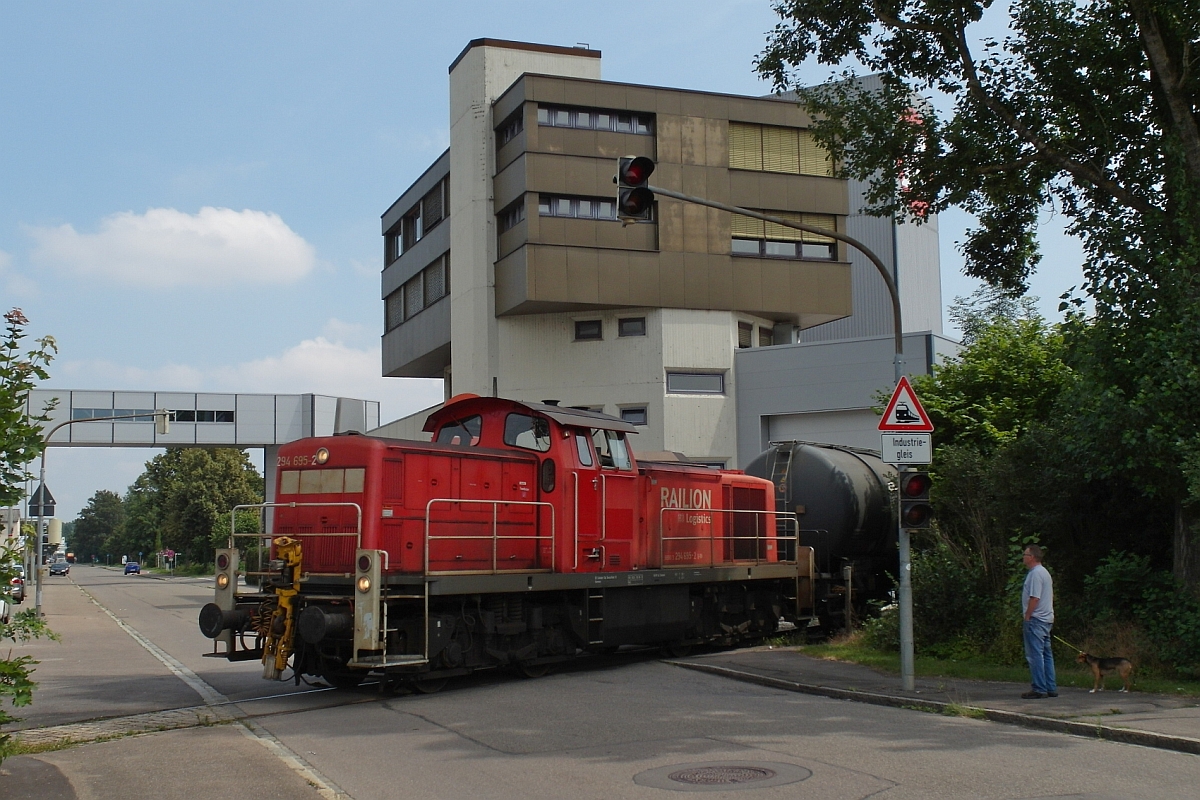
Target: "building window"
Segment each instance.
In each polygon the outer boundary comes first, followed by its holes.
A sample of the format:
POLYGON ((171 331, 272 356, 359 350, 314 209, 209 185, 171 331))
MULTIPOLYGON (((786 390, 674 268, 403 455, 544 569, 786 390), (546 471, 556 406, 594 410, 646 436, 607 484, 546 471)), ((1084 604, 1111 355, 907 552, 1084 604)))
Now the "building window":
MULTIPOLYGON (((835 260, 837 256, 836 239, 741 215, 733 214, 731 227, 732 235, 731 250, 734 255, 773 258, 824 260, 835 260)), ((837 230, 836 217, 831 215, 769 210, 760 212, 810 226, 833 231, 837 230)))
POLYGON ((666 392, 674 394, 724 394, 724 373, 717 373, 666 372, 666 392))
POLYGON ((774 343, 774 333, 772 328, 759 327, 759 341, 758 343, 760 347, 772 346, 774 343))
POLYGON ((615 198, 597 198, 571 197, 542 194, 539 198, 539 215, 544 216, 605 220, 617 220, 615 198))
POLYGON ((647 408, 643 406, 637 407, 629 407, 620 409, 620 418, 624 421, 634 425, 643 426, 647 425, 647 408))
POLYGON ((575 341, 595 340, 602 340, 602 324, 601 320, 579 320, 574 323, 575 341))
POLYGON ((434 261, 385 298, 385 331, 390 331, 450 293, 450 256, 448 251, 434 261))
POLYGON ((556 106, 539 105, 538 112, 539 125, 545 126, 608 131, 646 135, 653 135, 653 115, 642 113, 556 106))
POLYGON ((496 134, 497 146, 501 147, 518 136, 523 130, 523 118, 524 114, 523 109, 520 109, 512 115, 497 129, 496 134))
POLYGON ((449 205, 449 181, 448 177, 438 182, 426 195, 404 214, 400 224, 385 236, 385 257, 388 263, 408 251, 444 219, 449 205))
MULTIPOLYGON (((155 409, 135 409, 73 408, 71 419, 103 421, 116 417, 131 417, 127 419, 114 420, 118 422, 155 422, 155 409)), ((232 423, 236 422, 236 412, 231 410, 168 410, 171 420, 177 422, 201 422, 232 423)))
POLYGON ((404 289, 402 287, 389 294, 385 299, 385 331, 390 331, 404 322, 404 289))
POLYGON ((636 317, 634 318, 622 318, 618 320, 618 335, 622 337, 646 336, 646 317, 636 317))
POLYGON ((738 348, 748 348, 752 347, 753 339, 753 331, 754 327, 751 323, 738 322, 738 348))
POLYGON ((511 229, 525 219, 524 197, 512 204, 498 215, 500 231, 504 232, 511 229))
POLYGON ((731 121, 729 131, 729 168, 737 169, 830 177, 834 176, 833 162, 829 159, 825 150, 818 145, 810 130, 737 122, 731 121))

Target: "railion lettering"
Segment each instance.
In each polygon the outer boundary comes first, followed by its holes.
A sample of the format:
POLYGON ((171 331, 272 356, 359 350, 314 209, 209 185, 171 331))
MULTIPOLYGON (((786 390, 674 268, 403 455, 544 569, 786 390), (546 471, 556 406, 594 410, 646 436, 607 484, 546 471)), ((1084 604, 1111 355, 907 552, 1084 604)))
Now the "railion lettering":
POLYGON ((696 509, 712 509, 712 490, 661 487, 661 505, 665 508, 696 509))

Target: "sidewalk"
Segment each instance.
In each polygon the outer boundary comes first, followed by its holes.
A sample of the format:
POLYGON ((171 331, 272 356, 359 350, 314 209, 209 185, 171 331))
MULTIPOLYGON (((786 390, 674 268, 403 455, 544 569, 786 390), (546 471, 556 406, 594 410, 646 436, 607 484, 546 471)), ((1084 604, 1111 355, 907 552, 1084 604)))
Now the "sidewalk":
POLYGON ((759 648, 670 660, 670 664, 776 688, 847 700, 983 718, 993 721, 1200 755, 1200 702, 1193 698, 1132 692, 1105 691, 1093 694, 1082 688, 1060 687, 1058 697, 1024 701, 1020 696, 1030 685, 940 678, 917 678, 915 692, 903 691, 899 675, 881 672, 856 664, 815 659, 801 654, 794 648, 759 648))

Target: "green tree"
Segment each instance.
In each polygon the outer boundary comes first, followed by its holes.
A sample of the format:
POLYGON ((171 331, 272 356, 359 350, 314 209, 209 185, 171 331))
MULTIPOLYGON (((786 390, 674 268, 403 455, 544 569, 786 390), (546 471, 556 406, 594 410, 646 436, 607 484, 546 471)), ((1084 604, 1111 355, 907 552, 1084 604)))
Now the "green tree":
POLYGON ((91 561, 93 557, 101 555, 107 552, 104 547, 106 540, 120 530, 125 520, 125 508, 121 497, 115 493, 107 490, 98 490, 89 500, 74 523, 69 543, 69 547, 79 561, 91 561))
MULTIPOLYGON (((48 379, 47 366, 57 351, 54 339, 48 336, 35 340, 36 348, 25 351, 21 347, 29 321, 20 310, 15 308, 4 315, 6 335, 0 345, 0 506, 15 506, 23 497, 23 482, 28 478, 27 467, 43 449, 42 424, 47 421, 52 404, 33 415, 28 407, 28 398, 37 381, 48 379)), ((2 704, 5 697, 16 707, 30 704, 35 684, 29 677, 36 662, 27 656, 12 657, 11 651, 0 659, 0 725, 15 721, 2 704)), ((41 636, 52 635, 33 610, 29 609, 8 620, 0 621, 0 640, 20 642, 41 636)), ((0 547, 0 586, 7 587, 21 556, 19 552, 0 547)), ((9 735, 0 735, 0 762, 10 751, 9 735)))
POLYGON ((222 545, 229 533, 229 514, 234 505, 262 502, 263 480, 243 451, 231 449, 173 448, 147 462, 146 469, 130 488, 125 500, 127 516, 119 537, 113 541, 128 548, 114 553, 152 552, 163 547, 183 552, 191 562, 201 563, 212 559, 215 546, 222 545))
POLYGON ((29 478, 27 467, 42 452, 42 423, 48 421, 53 402, 36 414, 27 408, 29 395, 37 381, 49 379, 46 367, 58 351, 54 337, 47 336, 35 340, 36 348, 25 351, 22 347, 28 320, 19 308, 15 308, 4 315, 6 336, 0 344, 0 506, 14 506, 23 498, 23 483, 29 478))
POLYGON ((1193 60, 1200 49, 1200 5, 1184 0, 1015 0, 1002 10, 985 1, 949 5, 927 0, 888 4, 824 0, 777 0, 775 7, 781 18, 756 66, 782 90, 796 88, 801 102, 815 118, 814 131, 847 175, 869 182, 869 211, 919 223, 927 214, 958 206, 976 215, 979 224, 961 245, 966 272, 996 286, 1020 290, 1040 259, 1036 240, 1037 212, 1049 202, 1058 207, 1086 248, 1085 291, 1095 305, 1095 316, 1075 325, 1070 362, 1077 376, 1077 455, 1095 477, 1125 476, 1174 510, 1175 574, 1200 588, 1200 548, 1192 519, 1200 502, 1200 406, 1189 401, 1200 389, 1200 118, 1200 75, 1193 60), (854 59, 881 76, 878 92, 850 79, 810 90, 796 86, 796 67, 809 58, 831 65, 854 59), (940 113, 920 96, 934 91, 949 100, 949 112, 940 113), (1004 39, 986 35, 1007 22, 1004 39))

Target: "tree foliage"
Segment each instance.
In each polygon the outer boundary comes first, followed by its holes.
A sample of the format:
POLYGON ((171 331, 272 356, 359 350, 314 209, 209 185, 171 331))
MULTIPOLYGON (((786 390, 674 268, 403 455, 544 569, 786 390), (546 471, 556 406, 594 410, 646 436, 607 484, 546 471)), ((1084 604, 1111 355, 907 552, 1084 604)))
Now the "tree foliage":
MULTIPOLYGON (((1176 577, 1200 589, 1200 405, 1191 400, 1200 395, 1200 114, 1200 4, 1178 0, 1012 0, 1006 20, 990 1, 946 4, 932 0, 856 3, 845 0, 780 0, 774 5, 781 19, 756 65, 780 89, 794 89, 814 120, 814 135, 831 151, 846 175, 868 182, 869 211, 920 223, 927 214, 961 206, 979 221, 960 246, 967 273, 1007 290, 1022 291, 1039 258, 1036 236, 1038 210, 1050 203, 1062 213, 1085 247, 1084 287, 1096 310, 1089 318, 1079 313, 1084 300, 1066 293, 1063 310, 1075 310, 1062 334, 1072 378, 1070 412, 1061 417, 1060 449, 1086 482, 1125 480, 1174 511, 1173 555, 1176 577), (848 79, 812 89, 796 87, 796 67, 809 58, 831 65, 854 59, 879 75, 879 89, 848 79), (921 96, 938 92, 950 105, 943 114, 921 96), (1005 35, 988 36, 1006 22, 1005 35)), ((964 423, 987 435, 990 423, 967 408, 964 423)))
POLYGON ((46 367, 58 351, 54 338, 47 336, 35 340, 36 347, 23 351, 22 342, 27 336, 26 331, 29 322, 20 309, 15 308, 4 315, 6 336, 0 343, 0 506, 15 506, 23 497, 23 482, 28 479, 27 467, 42 451, 42 424, 48 421, 52 403, 33 416, 27 413, 28 398, 37 381, 49 379, 46 367))
POLYGON ((850 175, 869 182, 872 207, 877 213, 923 214, 961 205, 981 221, 963 244, 967 273, 1006 288, 1021 288, 1039 259, 1035 238, 1038 208, 1051 199, 1061 207, 1088 248, 1090 289, 1114 302, 1134 278, 1152 278, 1181 256, 1194 275, 1200 225, 1200 124, 1195 116, 1200 80, 1193 62, 1200 39, 1200 7, 1185 0, 1016 0, 1008 5, 1007 35, 1002 39, 986 34, 1004 22, 988 0, 948 4, 927 0, 858 3, 850 0, 780 0, 773 6, 781 18, 756 66, 780 90, 797 89, 802 102, 818 118, 813 130, 850 175), (850 80, 808 90, 797 85, 796 67, 810 58, 833 66, 852 58, 882 77, 882 89, 875 93, 850 80), (926 92, 941 92, 953 105, 948 115, 917 99, 926 92))
POLYGON ((185 553, 188 561, 205 562, 212 558, 215 546, 222 546, 229 533, 230 510, 236 505, 262 502, 262 478, 243 451, 230 449, 173 448, 147 462, 145 470, 129 489, 124 500, 126 519, 117 536, 109 541, 114 547, 106 551, 133 556, 138 552, 149 553, 161 548, 168 548, 185 553))
POLYGON ((98 556, 110 551, 105 549, 105 542, 120 533, 125 521, 125 508, 121 497, 115 493, 107 490, 98 490, 89 500, 74 523, 69 542, 70 549, 80 561, 91 561, 94 556, 98 556))

